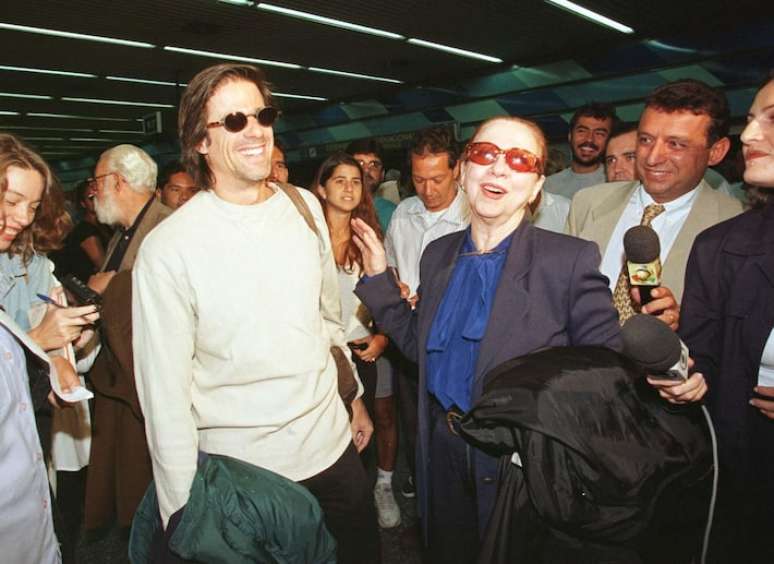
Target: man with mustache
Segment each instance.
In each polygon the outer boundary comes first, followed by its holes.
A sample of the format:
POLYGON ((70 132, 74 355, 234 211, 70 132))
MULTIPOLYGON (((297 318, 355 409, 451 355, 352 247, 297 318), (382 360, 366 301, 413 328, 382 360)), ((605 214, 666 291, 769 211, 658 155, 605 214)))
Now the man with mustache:
POLYGON ((618 120, 613 107, 608 104, 593 102, 577 108, 570 122, 570 130, 568 138, 572 153, 572 162, 570 167, 547 177, 544 186, 545 191, 571 199, 578 190, 606 182, 603 163, 607 141, 611 131, 618 120))
MULTIPOLYGON (((728 137, 730 113, 725 93, 700 81, 688 79, 661 85, 646 97, 645 106, 638 125, 635 166, 638 181, 608 183, 579 191, 573 199, 567 225, 567 233, 598 243, 602 257, 600 271, 610 279, 610 288, 615 293, 624 258, 623 235, 631 226, 648 223, 660 238, 661 287, 650 291, 655 300, 643 307, 643 313, 659 313, 668 302, 681 301, 688 255, 696 235, 708 227, 742 212, 741 202, 713 189, 703 178, 708 166, 716 165, 725 157, 730 145, 728 137)), ((662 319, 670 325, 677 326, 674 312, 662 314, 662 319)))

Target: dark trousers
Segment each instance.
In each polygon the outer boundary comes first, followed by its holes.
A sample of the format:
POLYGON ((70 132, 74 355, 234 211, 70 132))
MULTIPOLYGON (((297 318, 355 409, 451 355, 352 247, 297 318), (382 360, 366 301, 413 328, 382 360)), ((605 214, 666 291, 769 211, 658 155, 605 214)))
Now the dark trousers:
POLYGON ((418 368, 417 364, 409 361, 395 350, 389 357, 396 371, 395 381, 397 388, 398 411, 401 424, 401 440, 405 441, 404 450, 411 476, 415 475, 416 444, 418 431, 418 368))
POLYGON ((431 423, 429 479, 430 484, 429 533, 429 550, 430 562, 434 564, 470 564, 476 561, 480 546, 478 527, 478 512, 472 454, 472 449, 462 438, 451 431, 447 423, 446 413, 441 406, 431 399, 431 423))
MULTIPOLYGON (((364 469, 354 444, 351 443, 342 455, 331 467, 312 477, 297 483, 308 489, 318 501, 322 509, 326 526, 337 543, 337 564, 379 564, 381 557, 380 541, 371 489, 368 485, 364 469)), ((168 544, 181 519, 185 508, 181 509, 171 516, 166 531, 160 531, 152 541, 151 564, 187 564, 191 561, 182 559, 171 551, 168 544)))
MULTIPOLYGON (((355 364, 360 379, 364 389, 362 399, 371 420, 375 422, 374 412, 374 408, 377 379, 377 369, 375 363, 369 363, 363 361, 353 353, 352 358, 355 364)), ((375 435, 373 435, 368 445, 360 454, 361 459, 370 483, 372 483, 375 479, 377 464, 377 456, 375 435)))
POLYGON ((326 526, 337 542, 337 564, 374 564, 380 562, 380 542, 372 493, 367 480, 366 474, 354 444, 350 443, 343 455, 330 468, 298 484, 307 488, 317 499, 323 511, 326 526))

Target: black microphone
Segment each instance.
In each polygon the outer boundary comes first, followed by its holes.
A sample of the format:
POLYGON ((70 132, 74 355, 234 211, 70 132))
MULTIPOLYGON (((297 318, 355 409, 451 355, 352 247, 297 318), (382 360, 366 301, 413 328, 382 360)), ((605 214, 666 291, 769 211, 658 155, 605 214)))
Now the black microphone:
POLYGON ((622 328, 621 333, 624 347, 623 354, 628 357, 645 370, 648 374, 666 379, 685 380, 688 376, 688 364, 689 352, 687 347, 667 325, 657 318, 646 314, 637 314, 626 321, 622 328))
POLYGON ((650 226, 638 225, 627 230, 624 236, 624 247, 630 284, 639 288, 640 301, 643 306, 652 300, 651 290, 660 286, 661 282, 660 243, 658 236, 650 226))

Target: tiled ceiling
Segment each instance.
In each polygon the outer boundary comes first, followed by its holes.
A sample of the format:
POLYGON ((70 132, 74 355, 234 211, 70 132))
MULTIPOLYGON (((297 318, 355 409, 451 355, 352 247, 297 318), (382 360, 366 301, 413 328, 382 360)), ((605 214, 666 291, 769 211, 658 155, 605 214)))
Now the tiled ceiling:
POLYGON ((348 0, 275 0, 275 5, 384 30, 404 36, 398 41, 323 25, 223 0, 40 0, 4 1, 0 10, 0 66, 44 69, 90 74, 96 77, 75 77, 0 70, 0 128, 22 135, 54 161, 92 155, 119 141, 162 144, 174 143, 175 111, 183 83, 217 59, 165 50, 167 46, 290 63, 302 68, 262 65, 278 93, 320 97, 326 100, 278 99, 286 117, 276 130, 298 158, 307 148, 367 134, 387 135, 435 123, 460 122, 463 128, 494 111, 538 116, 551 135, 560 131, 565 114, 591 97, 636 106, 646 88, 669 79, 670 71, 708 76, 731 89, 749 89, 760 69, 773 62, 774 37, 770 7, 759 1, 706 0, 702 2, 652 0, 646 3, 617 0, 579 0, 584 6, 634 28, 635 34, 622 34, 568 13, 542 0, 421 1, 355 2, 348 0), (151 48, 114 45, 3 29, 2 23, 118 38, 151 44, 151 48), (436 42, 502 59, 501 63, 487 62, 410 44, 408 38, 436 42), (160 110, 165 133, 155 137, 141 135, 141 117, 160 110), (400 84, 313 72, 311 66, 398 80, 400 84), (155 107, 69 101, 65 97, 159 104, 155 107), (168 82, 171 86, 107 80, 107 75, 168 82), (55 114, 80 117, 35 116, 30 114, 55 114), (40 98, 13 97, 6 94, 44 96, 40 98), (754 60, 745 73, 745 61, 754 60))

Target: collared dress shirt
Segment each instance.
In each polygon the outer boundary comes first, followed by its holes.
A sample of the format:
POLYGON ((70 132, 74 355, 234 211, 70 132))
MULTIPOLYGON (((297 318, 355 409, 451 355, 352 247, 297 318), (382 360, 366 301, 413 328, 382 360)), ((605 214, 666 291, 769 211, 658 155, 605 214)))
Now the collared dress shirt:
POLYGON ((535 213, 531 215, 530 219, 535 226, 544 229, 558 233, 563 233, 569 212, 571 202, 568 198, 556 194, 552 194, 543 190, 541 200, 539 206, 535 213))
MULTIPOLYGON (((625 259, 623 241, 626 231, 630 228, 640 224, 643 212, 646 206, 656 203, 640 184, 634 191, 621 216, 611 236, 600 266, 600 270, 608 279, 611 290, 613 292, 623 263, 625 259)), ((650 225, 659 236, 660 246, 660 260, 663 265, 693 205, 697 193, 695 189, 670 202, 664 203, 665 211, 656 217, 650 225)))
POLYGON ((388 265, 397 268, 399 279, 409 286, 411 295, 416 294, 419 283, 419 265, 422 253, 428 244, 434 240, 453 232, 460 231, 469 225, 469 211, 466 194, 459 189, 456 196, 448 208, 439 212, 429 212, 419 197, 412 197, 402 201, 393 214, 385 241, 388 265))

